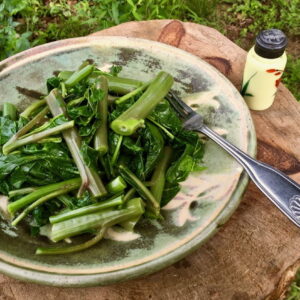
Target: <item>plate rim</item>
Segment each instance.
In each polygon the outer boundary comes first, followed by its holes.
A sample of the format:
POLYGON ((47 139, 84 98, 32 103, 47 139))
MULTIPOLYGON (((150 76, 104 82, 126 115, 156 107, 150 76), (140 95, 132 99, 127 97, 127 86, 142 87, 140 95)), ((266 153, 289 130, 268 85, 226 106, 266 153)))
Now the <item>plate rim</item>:
MULTIPOLYGON (((174 250, 161 256, 147 262, 131 267, 125 269, 108 272, 92 274, 63 274, 40 271, 26 268, 4 261, 0 259, 0 272, 15 278, 27 281, 32 282, 55 286, 67 287, 86 286, 105 285, 134 278, 152 273, 168 266, 174 263, 198 248, 208 240, 231 216, 238 206, 248 183, 248 177, 244 170, 240 175, 234 191, 229 201, 216 217, 200 233, 185 244, 180 246, 174 250)), ((119 40, 121 39, 131 41, 129 40, 141 41, 152 44, 158 44, 171 49, 184 53, 185 55, 189 55, 214 69, 227 82, 235 89, 234 85, 219 71, 197 56, 178 48, 155 41, 138 38, 114 36, 89 36, 62 40, 41 45, 24 51, 6 59, 0 62, 0 76, 2 71, 6 71, 9 66, 13 66, 25 57, 35 56, 39 53, 45 53, 50 51, 59 49, 69 43, 78 43, 90 40, 99 40, 108 39, 119 40)), ((256 136, 252 118, 249 109, 249 121, 251 126, 247 152, 252 156, 256 156, 256 136)))

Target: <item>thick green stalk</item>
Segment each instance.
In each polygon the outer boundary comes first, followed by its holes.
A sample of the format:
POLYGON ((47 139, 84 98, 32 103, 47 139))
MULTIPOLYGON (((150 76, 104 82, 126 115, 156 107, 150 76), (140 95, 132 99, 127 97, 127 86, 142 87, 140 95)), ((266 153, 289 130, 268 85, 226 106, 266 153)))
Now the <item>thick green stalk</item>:
POLYGON ((9 213, 13 216, 17 211, 30 204, 42 197, 59 189, 66 189, 70 186, 79 186, 81 182, 81 178, 75 178, 69 180, 49 185, 38 188, 33 192, 8 205, 8 209, 9 213))
POLYGON ((133 105, 124 112, 116 119, 111 123, 111 128, 117 133, 121 135, 131 135, 139 128, 144 126, 144 120, 151 112, 160 101, 166 96, 170 89, 173 83, 173 79, 172 76, 164 72, 160 72, 157 76, 148 87, 146 91, 142 95, 133 105))
POLYGON ((124 95, 134 90, 135 90, 143 84, 142 82, 136 80, 125 78, 118 77, 112 76, 106 76, 106 77, 108 81, 108 86, 109 92, 115 94, 120 95, 124 95))
POLYGON ((141 216, 137 216, 135 217, 134 217, 125 221, 120 223, 119 225, 123 227, 125 230, 132 231, 134 230, 134 228, 138 222, 140 220, 141 216))
MULTIPOLYGON (((104 186, 99 176, 96 171, 89 167, 85 165, 84 161, 80 153, 81 145, 81 141, 80 137, 75 128, 71 129, 63 132, 63 136, 66 143, 70 151, 76 165, 78 169, 82 180, 82 184, 79 191, 80 196, 87 187, 94 197, 99 197, 105 195, 106 191, 104 186)), ((53 89, 50 93, 46 98, 48 105, 53 116, 57 116, 63 114, 67 119, 66 106, 61 95, 57 89, 53 89)))
POLYGON ((78 184, 65 186, 64 188, 60 189, 42 197, 37 200, 27 207, 26 208, 26 209, 13 220, 12 225, 15 226, 25 217, 34 209, 38 206, 60 195, 65 194, 71 191, 72 190, 77 189, 80 185, 79 181, 78 184))
POLYGON ((117 103, 115 104, 120 104, 125 102, 129 99, 137 95, 141 92, 145 90, 150 84, 150 82, 146 82, 148 83, 145 83, 141 86, 134 90, 126 94, 119 98, 115 101, 117 103))
POLYGON ((70 121, 63 124, 35 134, 29 136, 24 138, 18 139, 12 143, 3 147, 3 155, 7 155, 15 149, 30 143, 35 143, 42 139, 43 139, 49 136, 55 135, 61 132, 74 127, 74 121, 70 121))
POLYGON ((42 106, 45 106, 46 105, 46 101, 47 100, 44 99, 34 102, 23 111, 20 115, 20 117, 22 117, 28 119, 33 112, 42 106))
POLYGON ((129 201, 124 209, 117 210, 109 209, 104 210, 99 212, 81 216, 70 219, 62 222, 56 223, 52 225, 51 238, 55 243, 66 238, 81 234, 93 230, 95 230, 101 227, 109 227, 119 223, 136 216, 142 215, 144 212, 143 202, 141 198, 134 198, 129 201))
POLYGON ((63 213, 53 216, 52 215, 49 219, 50 223, 53 224, 68 220, 77 217, 97 212, 102 210, 120 205, 123 203, 122 196, 118 196, 118 197, 90 205, 63 213))
POLYGON ((117 177, 108 183, 106 187, 107 191, 111 194, 117 194, 123 191, 127 186, 126 182, 125 182, 121 176, 119 176, 117 177))
POLYGON ((150 188, 150 190, 152 194, 158 203, 160 204, 165 184, 165 174, 170 162, 172 153, 172 148, 167 146, 166 146, 163 151, 161 156, 152 175, 151 182, 152 180, 153 184, 150 188))
POLYGON ((75 72, 73 71, 62 71, 58 74, 58 78, 62 80, 63 81, 65 81, 70 78, 70 76, 75 72))
POLYGON ((67 254, 81 251, 89 248, 93 246, 99 242, 103 237, 106 231, 106 227, 102 227, 99 231, 95 236, 95 237, 81 244, 65 247, 41 247, 37 248, 36 253, 34 254, 41 255, 50 255, 67 254))
POLYGON ((28 188, 24 188, 10 191, 8 195, 9 195, 9 198, 12 198, 16 196, 28 194, 33 192, 38 188, 34 187, 26 187, 28 188))
POLYGON ((99 113, 100 125, 95 134, 94 139, 94 147, 100 154, 102 156, 107 153, 108 149, 108 142, 107 138, 108 132, 107 126, 108 106, 108 84, 107 79, 103 76, 101 76, 99 81, 96 82, 96 87, 97 89, 101 89, 104 93, 104 95, 102 99, 99 103, 99 113))
POLYGON ((17 114, 17 110, 14 104, 6 102, 4 103, 3 104, 3 116, 9 117, 10 119, 15 121, 16 119, 17 114))
POLYGON ((44 119, 45 115, 49 112, 49 108, 47 107, 40 112, 30 121, 15 134, 3 145, 3 153, 7 153, 7 152, 11 145, 15 143, 15 141, 16 141, 30 130, 43 119, 44 119))
POLYGON ((147 201, 147 207, 154 215, 158 217, 160 212, 160 207, 156 200, 148 188, 143 184, 141 180, 126 167, 120 164, 119 169, 120 173, 124 180, 136 190, 141 197, 147 201))
POLYGON ((71 87, 75 85, 83 79, 90 75, 94 69, 94 66, 92 65, 88 65, 83 68, 73 73, 65 82, 66 87, 71 87))
POLYGON ((9 214, 8 208, 9 198, 7 196, 1 195, 0 196, 0 217, 1 217, 6 220, 10 222, 12 218, 10 212, 9 214))

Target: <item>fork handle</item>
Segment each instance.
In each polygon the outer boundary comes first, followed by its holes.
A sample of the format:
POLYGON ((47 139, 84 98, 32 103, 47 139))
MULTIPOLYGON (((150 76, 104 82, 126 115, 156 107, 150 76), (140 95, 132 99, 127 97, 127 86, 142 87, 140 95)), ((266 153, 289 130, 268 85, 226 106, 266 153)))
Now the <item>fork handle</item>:
POLYGON ((210 138, 224 149, 236 159, 245 169, 252 180, 263 193, 297 226, 300 227, 300 185, 298 184, 283 173, 267 164, 256 160, 248 155, 247 154, 230 143, 205 125, 197 130, 210 138))

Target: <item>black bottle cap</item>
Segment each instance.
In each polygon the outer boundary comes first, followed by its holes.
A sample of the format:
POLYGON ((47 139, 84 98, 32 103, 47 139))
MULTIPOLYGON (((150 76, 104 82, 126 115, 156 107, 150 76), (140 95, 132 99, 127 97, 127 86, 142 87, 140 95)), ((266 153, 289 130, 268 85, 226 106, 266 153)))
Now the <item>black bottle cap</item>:
POLYGON ((264 30, 260 32, 258 36, 256 38, 256 42, 254 50, 260 56, 266 58, 277 58, 281 56, 284 52, 287 45, 287 39, 285 35, 281 30, 275 29, 267 29, 269 30, 264 30))

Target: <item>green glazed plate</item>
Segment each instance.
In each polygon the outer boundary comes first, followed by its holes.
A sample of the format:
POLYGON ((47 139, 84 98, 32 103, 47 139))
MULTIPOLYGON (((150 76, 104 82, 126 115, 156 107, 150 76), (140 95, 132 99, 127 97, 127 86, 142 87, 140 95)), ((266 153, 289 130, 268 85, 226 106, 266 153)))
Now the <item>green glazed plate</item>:
MULTIPOLYGON (((12 228, 0 218, 0 272, 24 280, 58 286, 81 286, 104 285, 151 273, 172 264, 197 248, 216 232, 217 228, 227 220, 237 207, 247 183, 247 177, 240 166, 212 141, 208 141, 204 161, 207 169, 200 173, 194 173, 183 183, 181 192, 163 209, 164 221, 145 221, 140 222, 135 234, 129 234, 111 231, 105 240, 94 247, 83 252, 68 255, 54 256, 34 256, 37 245, 45 246, 49 244, 46 239, 32 238, 23 228, 12 228)), ((146 81, 163 69, 175 77, 174 89, 179 92, 186 102, 203 114, 208 125, 222 134, 231 142, 253 156, 256 148, 255 132, 249 111, 238 91, 220 72, 202 60, 186 52, 161 43, 140 39, 117 37, 84 37, 55 42, 31 49, 7 59, 0 64, 0 102, 9 101, 15 104, 22 110, 31 102, 36 100, 40 93, 46 93, 45 80, 58 70, 76 70, 83 60, 90 59, 99 67, 106 70, 113 64, 123 66, 120 76, 146 81)))

